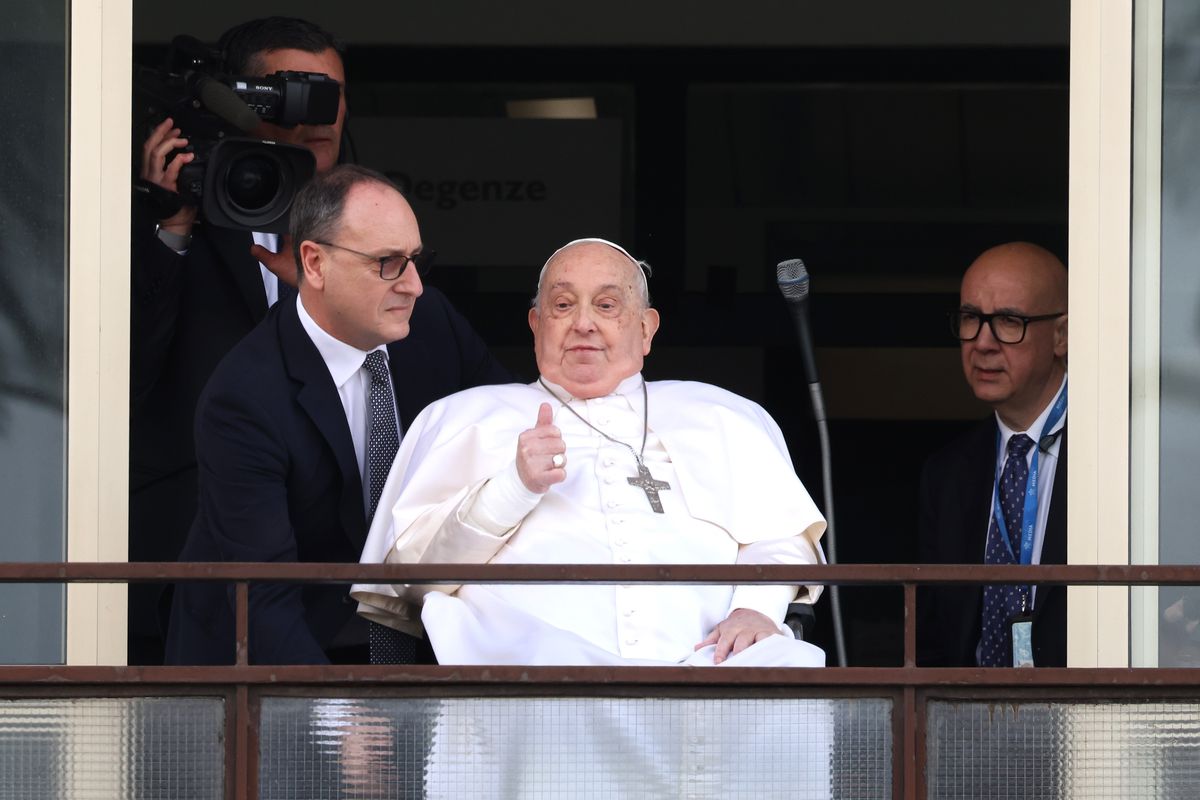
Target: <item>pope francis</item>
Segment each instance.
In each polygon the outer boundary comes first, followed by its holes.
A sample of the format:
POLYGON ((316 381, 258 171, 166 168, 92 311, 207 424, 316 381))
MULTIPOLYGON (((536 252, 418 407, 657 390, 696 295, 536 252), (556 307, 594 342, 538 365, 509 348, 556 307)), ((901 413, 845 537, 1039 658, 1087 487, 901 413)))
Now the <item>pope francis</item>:
MULTIPOLYGON (((779 429, 759 405, 708 384, 669 381, 646 383, 640 374, 660 317, 650 305, 644 266, 613 242, 575 240, 554 253, 543 268, 530 318, 540 379, 529 385, 495 386, 461 392, 429 405, 405 433, 367 540, 364 563, 818 563, 825 522, 795 474, 779 429)), ((768 724, 757 701, 701 702, 665 713, 655 698, 524 698, 500 704, 494 717, 479 703, 440 702, 423 773, 425 797, 723 797, 744 793, 828 798, 833 714, 829 700, 791 700, 784 725, 768 724)), ((824 666, 824 653, 782 626, 788 604, 800 594, 813 602, 821 587, 769 586, 529 585, 357 585, 360 613, 382 624, 416 633, 423 624, 440 664, 824 666)))
MULTIPOLYGON (((805 564, 823 561, 819 541, 826 524, 793 469, 779 428, 759 405, 711 385, 679 381, 645 382, 640 373, 660 320, 650 303, 644 266, 621 247, 605 240, 582 239, 559 248, 544 265, 529 315, 540 378, 532 384, 482 387, 461 392, 428 406, 405 433, 363 552, 363 563, 520 563, 805 564)), ((423 624, 440 664, 594 665, 663 664, 822 666, 823 651, 794 637, 782 623, 789 602, 816 599, 821 587, 768 586, 528 585, 357 585, 352 592, 364 617, 415 634, 423 624)))

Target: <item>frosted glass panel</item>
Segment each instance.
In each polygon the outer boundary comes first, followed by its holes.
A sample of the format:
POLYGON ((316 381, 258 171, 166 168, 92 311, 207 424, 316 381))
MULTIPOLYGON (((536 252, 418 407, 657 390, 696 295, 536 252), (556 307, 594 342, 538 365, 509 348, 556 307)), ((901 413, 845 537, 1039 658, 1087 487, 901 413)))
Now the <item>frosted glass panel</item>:
POLYGON ((927 751, 928 798, 934 800, 970 797, 1039 799, 1076 798, 1091 800, 1193 800, 1200 796, 1200 703, 954 703, 938 701, 928 704, 927 751))
POLYGON ((218 698, 164 698, 116 698, 0 700, 0 800, 217 800, 224 796, 224 701, 218 698))
POLYGON ((889 799, 892 783, 891 703, 883 700, 599 698, 545 698, 345 699, 265 698, 262 705, 260 760, 260 797, 268 798, 562 798, 761 797, 889 799))

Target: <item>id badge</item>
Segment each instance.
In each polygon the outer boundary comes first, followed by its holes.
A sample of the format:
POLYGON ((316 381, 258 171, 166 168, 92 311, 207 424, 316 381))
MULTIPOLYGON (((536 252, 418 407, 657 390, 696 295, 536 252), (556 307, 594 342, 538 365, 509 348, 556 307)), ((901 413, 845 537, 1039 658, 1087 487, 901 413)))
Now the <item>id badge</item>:
POLYGON ((1011 619, 1013 667, 1034 667, 1032 641, 1032 616, 1018 616, 1011 619))

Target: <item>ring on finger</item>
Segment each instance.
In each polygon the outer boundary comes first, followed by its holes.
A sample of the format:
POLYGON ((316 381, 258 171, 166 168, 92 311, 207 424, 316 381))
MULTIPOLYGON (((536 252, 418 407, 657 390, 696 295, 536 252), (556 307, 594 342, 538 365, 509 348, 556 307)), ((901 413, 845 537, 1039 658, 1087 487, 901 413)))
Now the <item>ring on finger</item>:
POLYGON ((552 458, 552 464, 554 468, 562 468, 565 463, 565 459, 564 455, 560 453, 561 454, 555 454, 552 458))

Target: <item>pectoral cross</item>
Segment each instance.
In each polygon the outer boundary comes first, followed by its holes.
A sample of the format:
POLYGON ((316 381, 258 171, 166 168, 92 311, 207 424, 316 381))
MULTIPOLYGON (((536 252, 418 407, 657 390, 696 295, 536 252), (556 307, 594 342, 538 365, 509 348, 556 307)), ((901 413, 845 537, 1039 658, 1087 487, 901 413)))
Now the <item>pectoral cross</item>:
POLYGON ((627 478, 628 483, 642 489, 645 493, 652 509, 656 513, 664 513, 659 496, 659 490, 667 490, 671 488, 668 482, 655 479, 644 464, 638 462, 638 476, 627 478))

